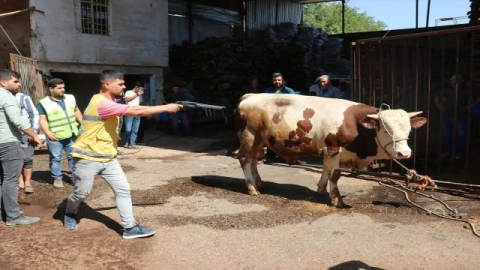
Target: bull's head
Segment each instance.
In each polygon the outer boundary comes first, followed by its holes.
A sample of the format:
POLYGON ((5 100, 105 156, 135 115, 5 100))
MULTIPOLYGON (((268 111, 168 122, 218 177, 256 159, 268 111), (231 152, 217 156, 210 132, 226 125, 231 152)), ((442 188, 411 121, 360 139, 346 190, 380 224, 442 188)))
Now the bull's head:
POLYGON ((387 152, 390 157, 398 159, 408 159, 411 155, 411 150, 408 144, 408 137, 412 129, 416 129, 424 125, 427 121, 427 119, 423 117, 415 117, 423 112, 420 111, 408 113, 403 110, 383 110, 376 114, 369 115, 361 120, 361 124, 368 129, 376 129, 378 142, 383 149, 387 152))

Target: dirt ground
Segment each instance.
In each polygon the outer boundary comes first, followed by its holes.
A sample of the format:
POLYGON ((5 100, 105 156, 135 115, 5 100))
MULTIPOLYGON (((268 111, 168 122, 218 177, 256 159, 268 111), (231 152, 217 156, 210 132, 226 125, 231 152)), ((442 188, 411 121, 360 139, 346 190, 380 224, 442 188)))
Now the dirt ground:
MULTIPOLYGON (((212 129, 188 138, 177 138, 158 132, 147 132, 147 145, 140 150, 120 149, 119 159, 131 184, 135 216, 143 225, 157 229, 157 235, 145 239, 123 240, 119 217, 111 189, 98 177, 91 195, 79 211, 80 221, 77 231, 65 231, 62 226, 65 199, 73 189, 67 174, 64 179, 67 183, 64 189, 53 188, 48 169, 48 153, 37 150, 33 174, 35 195, 19 195, 22 210, 28 215, 41 217, 41 223, 28 226, 7 227, 0 222, 0 269, 328 269, 477 269, 480 264, 480 238, 474 236, 467 224, 438 218, 428 215, 409 204, 402 193, 362 179, 372 179, 368 176, 345 174, 339 182, 340 191, 349 207, 341 209, 330 207, 328 198, 320 197, 316 192, 316 184, 321 174, 321 167, 315 159, 308 159, 305 165, 290 166, 280 163, 259 165, 259 171, 266 184, 260 196, 249 196, 246 192, 242 173, 237 159, 223 155, 232 137, 232 132, 212 129)), ((444 200, 479 227, 480 211, 478 195, 426 192, 444 200)), ((411 193, 410 198, 420 205, 437 212, 444 211, 442 205, 411 193)))

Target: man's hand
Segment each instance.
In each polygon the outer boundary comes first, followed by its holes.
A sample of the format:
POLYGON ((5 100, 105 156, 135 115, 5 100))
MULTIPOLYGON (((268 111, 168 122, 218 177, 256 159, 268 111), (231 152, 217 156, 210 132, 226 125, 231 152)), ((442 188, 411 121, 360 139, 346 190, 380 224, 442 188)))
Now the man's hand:
POLYGON ((171 104, 163 105, 164 108, 166 112, 171 113, 175 113, 182 109, 183 109, 183 105, 173 103, 171 104))
POLYGON ((144 92, 145 91, 139 90, 136 92, 137 96, 141 96, 144 92))
POLYGON ((46 134, 46 135, 49 139, 51 141, 58 141, 56 137, 53 133, 49 132, 47 133, 46 134))
POLYGON ((43 144, 43 141, 37 136, 36 136, 32 138, 33 140, 34 141, 32 143, 34 147, 36 147, 43 144))

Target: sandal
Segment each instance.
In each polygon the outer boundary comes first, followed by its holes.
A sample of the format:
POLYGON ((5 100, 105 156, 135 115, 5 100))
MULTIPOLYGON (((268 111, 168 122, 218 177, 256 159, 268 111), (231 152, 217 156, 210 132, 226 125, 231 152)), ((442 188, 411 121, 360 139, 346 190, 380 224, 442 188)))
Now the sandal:
POLYGON ((18 190, 21 191, 25 189, 25 187, 22 187, 18 186, 18 190))
POLYGON ((34 191, 33 187, 29 186, 26 186, 24 189, 24 193, 29 194, 35 193, 34 192, 34 191))

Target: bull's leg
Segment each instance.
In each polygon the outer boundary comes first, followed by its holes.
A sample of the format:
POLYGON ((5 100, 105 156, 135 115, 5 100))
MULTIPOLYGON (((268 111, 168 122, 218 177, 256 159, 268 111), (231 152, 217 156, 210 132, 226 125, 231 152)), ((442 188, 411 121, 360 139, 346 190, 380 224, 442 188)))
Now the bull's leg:
MULTIPOLYGON (((259 195, 258 188, 254 177, 254 173, 252 168, 254 163, 256 166, 256 157, 255 159, 256 152, 256 148, 252 146, 254 146, 256 138, 250 131, 246 130, 240 134, 241 141, 241 145, 238 153, 238 157, 245 177, 246 185, 249 195, 259 195)), ((255 173, 258 174, 258 172, 255 173)))
MULTIPOLYGON (((252 173, 254 179, 257 187, 260 189, 262 188, 264 183, 262 181, 257 168, 257 163, 259 156, 259 152, 261 151, 263 152, 263 148, 264 148, 263 144, 259 144, 256 148, 257 148, 256 154, 254 157, 251 165, 252 173)), ((263 153, 262 152, 260 156, 261 157, 263 157, 263 153)))
POLYGON ((330 180, 330 186, 329 190, 331 200, 333 205, 337 207, 341 207, 343 203, 342 202, 337 185, 338 178, 340 177, 340 171, 338 170, 339 166, 341 151, 340 149, 334 152, 330 152, 324 147, 323 152, 324 160, 323 171, 322 175, 317 185, 318 187, 318 191, 320 195, 324 195, 328 194, 327 190, 327 185, 330 180))
POLYGON ((343 205, 343 201, 340 195, 340 193, 337 184, 339 177, 340 179, 341 173, 339 169, 335 169, 330 179, 329 191, 332 205, 336 207, 341 208, 343 205))

